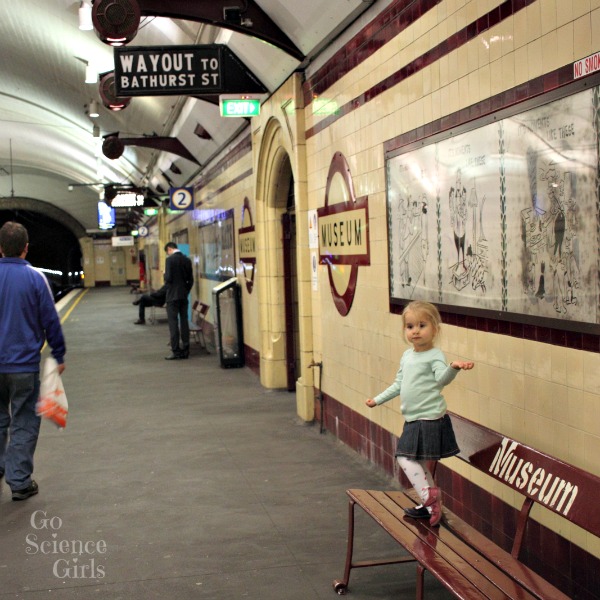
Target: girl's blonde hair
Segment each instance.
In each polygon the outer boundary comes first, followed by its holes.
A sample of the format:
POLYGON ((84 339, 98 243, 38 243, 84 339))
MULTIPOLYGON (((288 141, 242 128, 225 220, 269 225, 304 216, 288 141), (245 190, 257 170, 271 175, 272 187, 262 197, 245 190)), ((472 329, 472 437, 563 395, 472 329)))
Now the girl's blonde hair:
POLYGON ((407 341, 405 332, 406 328, 406 314, 409 312, 422 317, 431 323, 435 331, 434 340, 438 338, 441 329, 442 321, 438 310, 436 306, 428 302, 422 301, 412 301, 407 304, 402 312, 403 332, 404 330, 405 340, 407 341))

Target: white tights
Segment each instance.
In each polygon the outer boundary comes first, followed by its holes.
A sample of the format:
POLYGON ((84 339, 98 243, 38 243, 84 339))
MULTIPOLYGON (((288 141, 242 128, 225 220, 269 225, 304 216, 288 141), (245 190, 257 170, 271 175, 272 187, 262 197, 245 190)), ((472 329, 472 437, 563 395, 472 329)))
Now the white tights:
POLYGON ((405 457, 399 456, 397 460, 400 467, 423 502, 427 500, 429 493, 429 488, 435 486, 433 478, 426 465, 426 461, 417 461, 409 459, 405 457))

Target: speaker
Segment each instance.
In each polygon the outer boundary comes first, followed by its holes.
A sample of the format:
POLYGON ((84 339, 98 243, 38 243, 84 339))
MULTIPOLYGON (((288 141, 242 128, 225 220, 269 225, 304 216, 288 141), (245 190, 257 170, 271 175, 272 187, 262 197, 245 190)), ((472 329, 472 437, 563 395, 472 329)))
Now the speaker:
POLYGON ((121 110, 127 107, 131 101, 131 97, 116 97, 116 91, 115 76, 114 72, 109 72, 101 77, 99 85, 99 92, 104 106, 109 109, 115 111, 121 110))
POLYGON ((141 12, 137 0, 95 0, 92 10, 92 19, 95 31, 98 36, 104 43, 114 46, 120 46, 129 43, 136 35, 141 19, 141 12))
POLYGON ((124 151, 124 143, 116 136, 112 135, 105 138, 102 145, 102 151, 104 155, 108 158, 112 160, 118 159, 122 155, 124 151))
MULTIPOLYGON (((105 202, 111 203, 113 199, 117 196, 117 192, 113 185, 108 185, 106 186, 105 187, 104 198, 105 202)), ((111 138, 106 138, 109 139, 111 138)))

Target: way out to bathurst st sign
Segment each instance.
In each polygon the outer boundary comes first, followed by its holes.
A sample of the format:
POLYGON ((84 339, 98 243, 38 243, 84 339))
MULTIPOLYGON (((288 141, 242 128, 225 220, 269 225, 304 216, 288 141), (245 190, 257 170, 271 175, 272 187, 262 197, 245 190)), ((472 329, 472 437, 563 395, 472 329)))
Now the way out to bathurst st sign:
POLYGON ((115 83, 118 96, 128 96, 215 93, 222 89, 222 52, 218 45, 206 46, 132 47, 123 46, 115 48, 115 83))
POLYGON ((122 97, 169 95, 193 95, 197 96, 235 92, 263 93, 266 89, 228 47, 219 44, 203 45, 141 47, 122 46, 114 48, 115 78, 116 95, 122 97))

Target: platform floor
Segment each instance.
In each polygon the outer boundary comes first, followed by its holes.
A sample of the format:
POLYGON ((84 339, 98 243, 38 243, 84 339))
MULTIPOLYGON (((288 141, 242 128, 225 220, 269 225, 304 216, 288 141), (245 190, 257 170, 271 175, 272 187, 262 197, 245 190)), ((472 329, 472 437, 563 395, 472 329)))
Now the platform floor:
MULTIPOLYGON (((389 478, 328 434, 320 434, 318 425, 305 425, 296 417, 294 393, 264 389, 250 369, 222 369, 214 352, 208 355, 195 345, 188 361, 166 361, 168 324, 133 326, 138 313, 128 288, 102 288, 85 291, 61 308, 68 348, 67 367, 63 378, 70 405, 68 425, 63 431, 44 421, 38 445, 34 477, 40 485, 40 494, 22 502, 13 502, 4 480, 0 486, 0 599, 186 600, 190 599, 315 600, 336 598, 331 581, 343 574, 347 519, 346 488, 355 487, 384 489, 394 487, 389 478)), ((354 570, 348 595, 351 600, 396 600, 415 597, 415 566, 405 565, 354 570)), ((359 514, 356 558, 396 554, 394 543, 368 517, 359 514)), ((425 596, 434 600, 452 597, 428 575, 425 596)))

